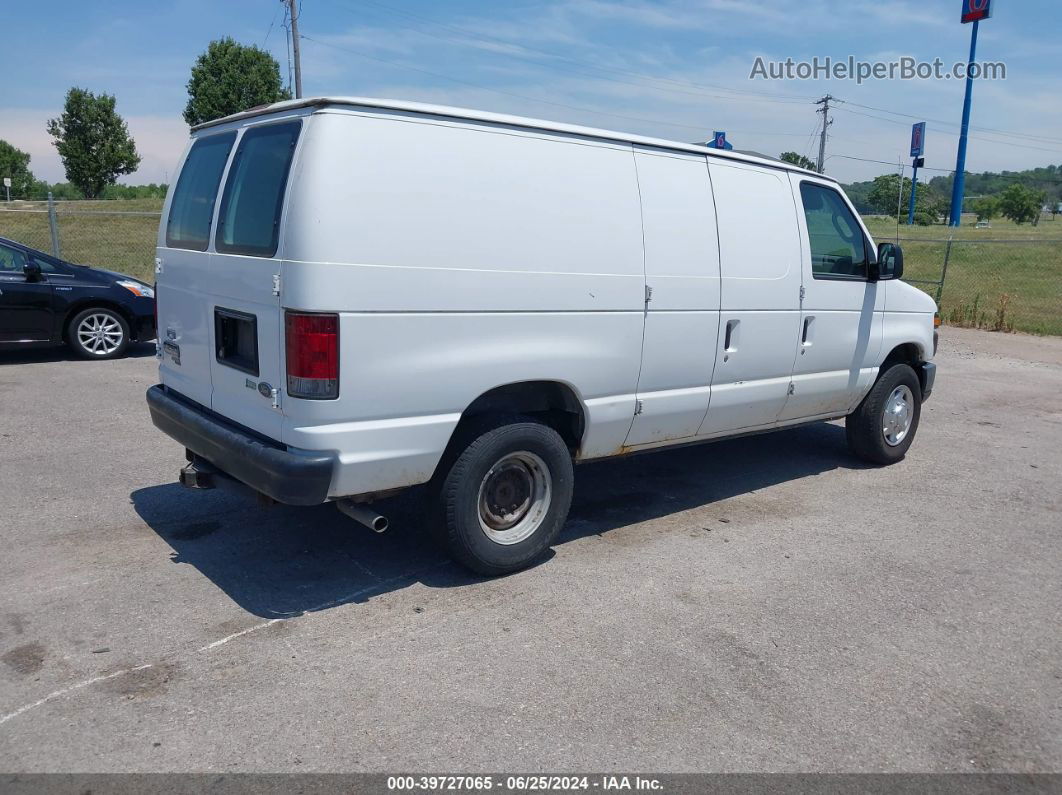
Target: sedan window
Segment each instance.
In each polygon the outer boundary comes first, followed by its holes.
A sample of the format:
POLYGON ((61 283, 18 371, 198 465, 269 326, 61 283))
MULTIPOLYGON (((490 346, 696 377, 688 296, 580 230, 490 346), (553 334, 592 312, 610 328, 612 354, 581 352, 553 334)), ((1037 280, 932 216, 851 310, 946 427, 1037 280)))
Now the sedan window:
POLYGON ((22 251, 4 246, 0 245, 0 273, 11 274, 15 273, 22 274, 26 261, 25 256, 22 251))

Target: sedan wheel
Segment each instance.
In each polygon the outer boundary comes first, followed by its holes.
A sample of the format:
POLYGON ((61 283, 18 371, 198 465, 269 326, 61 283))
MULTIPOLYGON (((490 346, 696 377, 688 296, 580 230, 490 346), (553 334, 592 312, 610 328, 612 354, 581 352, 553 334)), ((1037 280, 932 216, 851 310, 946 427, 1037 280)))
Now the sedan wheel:
POLYGON ((76 352, 85 357, 101 359, 114 358, 124 353, 129 341, 129 331, 127 321, 114 311, 102 308, 90 308, 78 314, 72 321, 70 327, 69 342, 76 352))

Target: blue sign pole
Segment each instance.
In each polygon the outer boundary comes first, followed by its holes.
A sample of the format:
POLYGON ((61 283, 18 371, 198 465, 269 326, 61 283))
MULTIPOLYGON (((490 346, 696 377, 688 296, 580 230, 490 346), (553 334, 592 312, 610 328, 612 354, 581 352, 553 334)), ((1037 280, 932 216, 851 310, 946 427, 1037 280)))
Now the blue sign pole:
POLYGON ((950 215, 950 226, 958 228, 961 224, 965 177, 965 166, 969 125, 972 99, 973 80, 971 69, 975 59, 979 19, 975 19, 972 24, 971 43, 966 78, 965 95, 953 188, 950 215))
POLYGON ((911 226, 914 222, 914 218, 916 202, 917 178, 919 158, 915 158, 913 163, 912 186, 909 202, 909 207, 907 224, 911 226))

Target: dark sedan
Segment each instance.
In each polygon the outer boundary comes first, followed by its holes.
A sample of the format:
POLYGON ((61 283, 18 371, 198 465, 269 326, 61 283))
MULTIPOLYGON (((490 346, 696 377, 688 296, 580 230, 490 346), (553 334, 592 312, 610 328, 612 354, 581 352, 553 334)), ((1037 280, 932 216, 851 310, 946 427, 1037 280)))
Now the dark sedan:
POLYGON ((48 344, 67 344, 77 353, 87 358, 106 359, 123 356, 130 342, 155 339, 154 291, 151 286, 121 273, 70 263, 0 236, 0 348, 48 344))

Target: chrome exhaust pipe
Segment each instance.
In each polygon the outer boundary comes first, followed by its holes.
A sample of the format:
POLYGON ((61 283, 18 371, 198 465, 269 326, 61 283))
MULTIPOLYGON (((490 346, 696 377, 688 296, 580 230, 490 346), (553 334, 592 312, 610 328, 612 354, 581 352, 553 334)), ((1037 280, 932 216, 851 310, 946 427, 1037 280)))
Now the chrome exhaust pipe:
POLYGON ((377 533, 383 533, 388 529, 389 523, 388 519, 372 510, 365 505, 352 502, 348 500, 339 500, 335 503, 339 511, 377 533))

